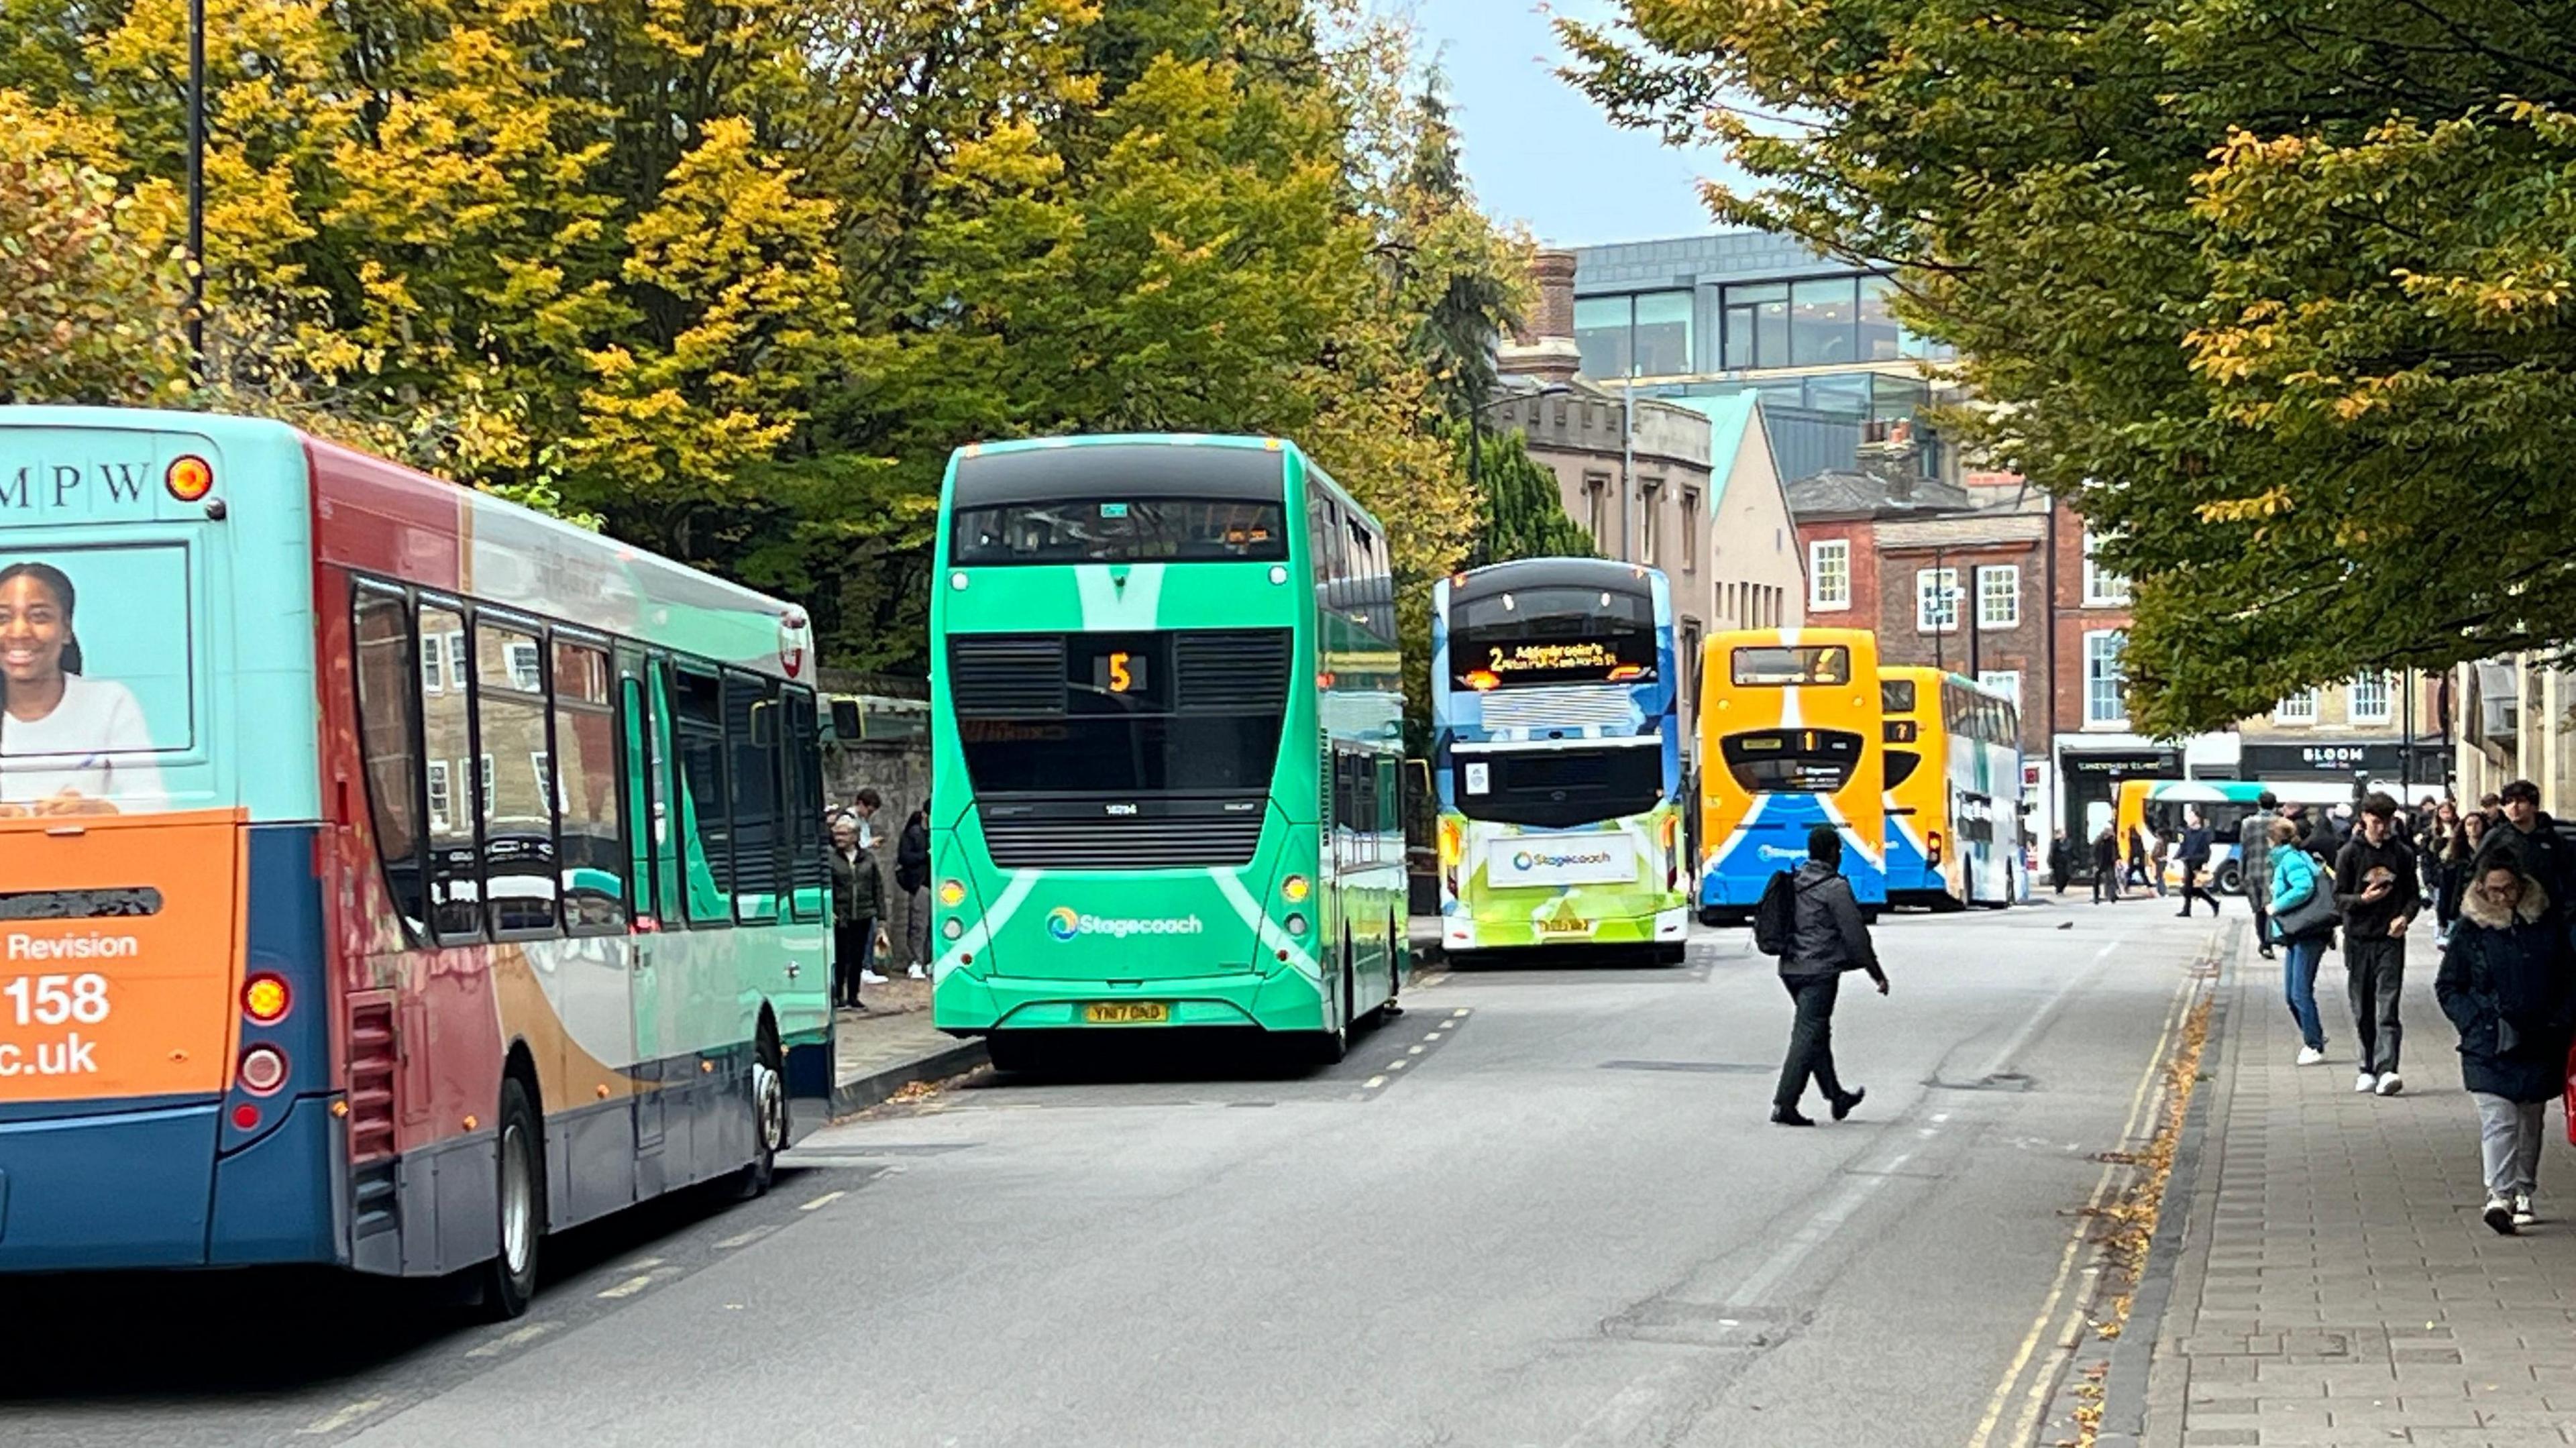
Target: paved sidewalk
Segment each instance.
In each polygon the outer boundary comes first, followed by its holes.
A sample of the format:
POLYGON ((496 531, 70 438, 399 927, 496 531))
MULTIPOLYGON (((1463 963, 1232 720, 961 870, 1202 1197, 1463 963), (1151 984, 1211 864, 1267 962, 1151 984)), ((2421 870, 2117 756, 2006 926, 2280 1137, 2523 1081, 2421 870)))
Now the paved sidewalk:
POLYGON ((2282 1000, 2279 966, 2243 950, 2222 990, 2226 1017, 2179 1253, 2170 1262, 2174 1296, 2156 1338, 2146 1389, 2144 1442, 2154 1448, 2213 1448, 2217 1445, 2565 1445, 2576 1441, 2576 1159, 2553 1108, 2538 1204, 2542 1225, 2505 1238, 2483 1225, 2476 1113, 2460 1082, 2454 1034, 2431 995, 2438 962, 2427 929, 2411 941, 2404 1008, 2407 1095, 2391 1099, 2354 1093, 2353 1041, 2340 953, 2329 952, 2317 986, 2329 1033, 2328 1063, 2302 1069, 2291 1064, 2299 1043, 2282 1000))
POLYGON ((929 983, 900 977, 864 989, 869 1010, 838 1012, 835 1032, 836 1062, 832 1115, 842 1116, 876 1105, 912 1083, 939 1080, 967 1072, 988 1060, 981 1040, 959 1040, 931 1025, 929 983))

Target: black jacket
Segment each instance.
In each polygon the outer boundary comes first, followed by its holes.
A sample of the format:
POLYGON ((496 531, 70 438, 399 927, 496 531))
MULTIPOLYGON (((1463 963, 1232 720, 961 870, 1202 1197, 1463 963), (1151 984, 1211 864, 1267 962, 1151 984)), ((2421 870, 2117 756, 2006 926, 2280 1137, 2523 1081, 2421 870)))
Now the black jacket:
POLYGON ((2073 873, 2075 865, 2073 848, 2068 840, 2061 836, 2053 839, 2048 852, 2048 868, 2052 877, 2062 880, 2073 873))
POLYGON ((2193 827, 2184 829, 2178 856, 2181 863, 2195 867, 2207 865, 2212 852, 2212 831, 2206 827, 2193 827))
POLYGON ((2423 904, 2419 873, 2412 848, 2393 832, 2385 842, 2375 846, 2359 833, 2344 844, 2336 859, 2334 888, 2342 913, 2347 939, 2387 939, 2391 923, 2400 918, 2411 920, 2421 910, 2423 904), (2361 899, 2370 873, 2375 869, 2386 869, 2391 875, 2390 890, 2374 902, 2361 899))
POLYGON ((882 913, 883 875, 872 856, 865 848, 855 852, 855 857, 845 856, 838 847, 827 849, 833 894, 835 924, 844 925, 875 918, 882 913))
POLYGON ((2117 869, 2120 863, 2120 848, 2115 835, 2107 830, 2095 838, 2093 845, 2093 856, 2097 871, 2109 871, 2117 869))
POLYGON ((1833 974, 1854 969, 1866 970, 1874 979, 1883 977, 1870 935, 1847 879, 1831 867, 1810 859, 1793 873, 1794 925, 1790 950, 1780 959, 1779 974, 1792 977, 1833 974))
POLYGON ((2561 917, 2549 907, 2545 886, 2527 884, 2520 909, 2509 919, 2480 896, 2469 896, 2450 937, 2436 981, 2436 998, 2459 1032, 2464 1084, 2468 1089, 2526 1103, 2553 1100, 2566 1089, 2566 1059, 2571 1032, 2576 1032, 2576 964, 2561 917))
POLYGON ((2526 836, 2508 821, 2499 822, 2482 836, 2476 858, 2482 865, 2495 851, 2510 850, 2516 853, 2522 872, 2539 882, 2551 900, 2565 910, 2568 902, 2576 902, 2576 849, 2553 817, 2544 812, 2538 815, 2534 830, 2526 836))
POLYGON ((906 894, 926 887, 930 869, 930 857, 926 823, 921 815, 915 814, 906 823, 899 838, 896 857, 896 885, 906 894))

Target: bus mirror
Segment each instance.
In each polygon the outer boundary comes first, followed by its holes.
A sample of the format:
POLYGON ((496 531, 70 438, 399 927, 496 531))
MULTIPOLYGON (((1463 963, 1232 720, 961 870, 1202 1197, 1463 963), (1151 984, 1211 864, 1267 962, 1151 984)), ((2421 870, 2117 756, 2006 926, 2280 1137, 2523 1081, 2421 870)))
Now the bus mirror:
POLYGON ((830 730, 832 738, 843 741, 855 741, 862 737, 861 715, 858 703, 855 699, 835 698, 830 701, 830 730))

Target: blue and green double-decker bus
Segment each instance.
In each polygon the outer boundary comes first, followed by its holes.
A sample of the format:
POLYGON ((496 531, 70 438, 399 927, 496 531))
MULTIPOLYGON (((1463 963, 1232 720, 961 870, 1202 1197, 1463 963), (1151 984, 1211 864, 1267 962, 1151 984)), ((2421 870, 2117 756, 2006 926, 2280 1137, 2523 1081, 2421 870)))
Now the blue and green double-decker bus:
POLYGON ((1658 570, 1596 559, 1546 558, 1508 562, 1462 573, 1436 586, 1433 622, 1434 771, 1439 802, 1440 896, 1444 948, 1454 958, 1470 951, 1545 945, 1615 946, 1671 964, 1682 957, 1689 916, 1683 841, 1677 663, 1669 582, 1658 570))
POLYGON ((1079 437, 969 446, 954 455, 943 487, 931 614, 935 1023, 953 1034, 984 1037, 998 1067, 1025 1067, 1077 1037, 1229 1026, 1298 1037, 1329 1059, 1345 1051, 1354 1022, 1393 1003, 1408 972, 1400 802, 1401 692, 1392 574, 1383 529, 1293 443, 1265 438, 1136 435, 1079 437))

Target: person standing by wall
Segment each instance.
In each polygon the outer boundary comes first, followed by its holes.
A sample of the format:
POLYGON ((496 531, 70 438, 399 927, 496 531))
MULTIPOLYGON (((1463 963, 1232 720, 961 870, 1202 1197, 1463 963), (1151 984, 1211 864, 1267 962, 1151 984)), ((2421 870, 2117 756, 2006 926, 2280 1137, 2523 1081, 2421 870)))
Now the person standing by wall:
POLYGON ((927 798, 907 819, 898 841, 896 859, 896 883, 903 905, 901 926, 909 976, 916 979, 927 978, 929 962, 929 896, 930 854, 927 829, 928 803, 927 798))
POLYGON ((829 862, 833 900, 835 1005, 852 1009, 866 1009, 860 995, 863 984, 883 980, 871 968, 875 930, 875 904, 878 891, 876 866, 861 844, 861 823, 854 814, 837 816, 831 825, 832 845, 829 862))
POLYGON ((2055 831, 2049 850, 2047 863, 2054 893, 2061 896, 2065 893, 2074 872, 2074 852, 2066 831, 2061 828, 2055 831))
POLYGON ((2277 797, 2268 789, 2257 794, 2257 811, 2239 824, 2238 845, 2241 885, 2254 921, 2254 932, 2260 954, 2266 959, 2275 959, 2275 946, 2269 926, 2269 891, 2274 824, 2279 821, 2277 797))
POLYGON ((1790 947, 1780 958, 1779 972, 1795 1006, 1795 1019, 1770 1121, 1791 1127, 1816 1124, 1798 1109, 1810 1077, 1823 1094, 1836 1121, 1844 1120, 1865 1096, 1865 1088, 1843 1089, 1831 1050, 1831 1020, 1843 971, 1866 970, 1882 996, 1890 989, 1850 885, 1838 870, 1844 849, 1838 829, 1822 823, 1809 831, 1808 859, 1792 876, 1794 927, 1790 947))
POLYGON ((2345 952, 2350 996, 2360 1053, 2355 1090, 2393 1097, 2404 1089, 2399 1064, 2402 1030, 2400 1019, 2406 930, 2423 903, 2411 849, 2395 832, 2396 801, 2381 792, 2366 797, 2357 830, 2337 855, 2334 889, 2343 911, 2345 952))
POLYGON ((2507 1236, 2536 1221, 2533 1204, 2547 1103, 2566 1089, 2565 1070, 2571 1030, 2576 1030, 2576 971, 2564 925, 2544 885, 2524 871, 2522 853, 2509 847, 2489 851, 2461 904, 2461 916, 2445 952, 2435 986, 2437 1000, 2459 1033, 2464 1085, 2474 1098, 2480 1118, 2483 1175, 2488 1196, 2481 1216, 2493 1231, 2507 1236))
POLYGON ((2120 849, 2116 831, 2106 823, 2100 833, 2094 838, 2092 846, 2094 866, 2093 903, 2116 902, 2121 898, 2120 864, 2120 849))

